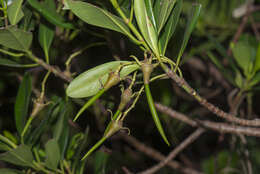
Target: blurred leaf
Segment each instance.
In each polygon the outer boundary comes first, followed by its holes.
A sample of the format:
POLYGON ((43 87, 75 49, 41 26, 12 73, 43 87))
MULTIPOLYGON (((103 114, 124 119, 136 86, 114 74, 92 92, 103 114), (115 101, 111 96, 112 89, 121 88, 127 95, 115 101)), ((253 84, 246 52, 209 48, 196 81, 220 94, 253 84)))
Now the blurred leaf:
POLYGON ((200 12, 201 8, 201 5, 199 4, 194 4, 192 7, 191 12, 189 16, 187 24, 184 35, 182 43, 181 48, 178 54, 177 63, 179 63, 181 57, 185 49, 191 34, 194 28, 199 17, 200 12))
POLYGON ((240 72, 238 71, 236 71, 235 82, 237 86, 241 89, 243 86, 243 78, 240 72))
POLYGON ((32 39, 32 33, 30 32, 26 32, 17 28, 13 26, 3 29, 0 29, 0 44, 6 47, 21 51, 24 51, 29 49, 31 45, 32 39))
POLYGON ((106 166, 108 159, 109 155, 106 153, 101 151, 97 151, 95 154, 95 160, 94 173, 97 174, 106 174, 106 166))
POLYGON ((0 65, 11 67, 24 68, 29 67, 33 67, 38 65, 36 64, 20 64, 11 60, 3 58, 0 58, 0 65))
POLYGON ((45 24, 41 23, 39 27, 39 28, 38 38, 40 45, 44 51, 46 57, 50 57, 48 56, 49 54, 49 49, 54 38, 55 34, 55 33, 54 29, 49 26, 48 26, 45 24))
POLYGON ((29 6, 24 6, 23 8, 24 16, 20 24, 19 23, 19 28, 24 30, 25 31, 32 31, 34 29, 35 21, 32 16, 32 10, 27 7, 29 6))
POLYGON ((260 68, 260 43, 258 43, 258 46, 256 56, 254 67, 254 70, 255 72, 259 70, 260 68))
POLYGON ((67 147, 68 143, 69 135, 68 116, 70 112, 69 111, 69 107, 67 103, 62 102, 60 105, 60 111, 58 120, 55 126, 54 133, 53 132, 54 136, 53 134, 54 139, 58 142, 61 152, 61 159, 65 158, 64 157, 65 151, 67 147))
POLYGON ((109 29, 112 30, 125 34, 130 33, 130 32, 127 26, 122 20, 122 19, 116 16, 105 10, 93 5, 89 3, 78 1, 65 0, 64 3, 65 3, 65 7, 69 8, 72 12, 82 20, 87 23, 96 26, 109 29))
POLYGON ((0 160, 4 161, 17 165, 22 166, 26 166, 31 167, 32 165, 33 159, 33 155, 29 146, 23 145, 21 145, 17 147, 17 148, 2 154, 0 154, 0 160))
POLYGON ((51 118, 53 114, 53 113, 57 107, 58 103, 62 100, 59 98, 58 99, 52 100, 52 103, 54 104, 50 104, 50 105, 47 110, 46 112, 46 116, 42 119, 40 123, 28 137, 28 140, 25 142, 28 142, 33 145, 38 142, 42 135, 45 130, 46 132, 46 128, 48 128, 49 123, 50 125, 51 118))
POLYGON ((46 156, 46 164, 48 167, 49 168, 54 170, 57 169, 60 159, 60 151, 57 140, 56 139, 52 139, 50 140, 49 140, 45 146, 46 156))
POLYGON ((244 71, 245 75, 247 75, 252 71, 248 70, 250 69, 250 64, 252 64, 255 59, 255 57, 256 53, 255 48, 250 45, 245 41, 240 41, 235 44, 232 44, 231 46, 234 57, 236 61, 240 68, 244 71))
POLYGON ((254 86, 260 82, 260 72, 257 72, 249 83, 249 86, 253 87, 254 86))
POLYGON ((165 54, 169 40, 170 40, 175 30, 179 20, 182 8, 183 0, 178 0, 176 5, 174 9, 172 11, 170 16, 161 33, 159 37, 160 50, 162 55, 166 55, 165 54))
POLYGON ((8 18, 11 24, 11 25, 15 25, 21 20, 24 15, 24 14, 21 8, 23 1, 24 0, 13 0, 10 6, 8 6, 7 11, 8 18))
POLYGON ((157 23, 158 33, 160 33, 168 19, 168 17, 169 17, 176 2, 176 0, 157 0, 155 3, 155 15, 157 23))
POLYGON ((64 17, 59 14, 56 11, 52 6, 48 6, 50 2, 45 3, 41 3, 37 0, 27 0, 28 3, 36 10, 48 21, 54 25, 57 26, 64 28, 72 29, 75 27, 70 23, 65 22, 64 17))
POLYGON ((28 116, 28 111, 32 87, 31 77, 29 73, 25 73, 25 74, 21 83, 19 87, 18 93, 16 99, 14 113, 15 111, 15 115, 16 127, 20 135, 21 135, 22 132, 25 125, 27 114, 28 116))
POLYGON ((13 169, 3 168, 1 170, 0 168, 0 173, 3 174, 19 174, 20 172, 16 170, 13 169))

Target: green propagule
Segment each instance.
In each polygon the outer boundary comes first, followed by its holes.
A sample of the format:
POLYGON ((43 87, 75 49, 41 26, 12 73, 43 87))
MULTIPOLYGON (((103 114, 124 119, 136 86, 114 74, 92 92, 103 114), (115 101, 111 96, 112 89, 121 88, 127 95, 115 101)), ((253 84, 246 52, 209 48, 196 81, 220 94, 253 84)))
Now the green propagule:
POLYGON ((162 6, 156 1, 154 6, 159 7, 155 9, 149 0, 133 0, 131 7, 131 12, 129 18, 121 9, 117 0, 109 0, 120 17, 114 15, 105 10, 84 2, 78 1, 64 0, 65 9, 69 9, 77 16, 84 21, 92 25, 102 27, 116 31, 126 35, 131 41, 139 46, 144 52, 144 60, 140 61, 134 56, 129 56, 136 61, 114 61, 97 66, 81 74, 72 81, 68 87, 66 92, 69 97, 78 98, 91 97, 82 107, 75 116, 74 121, 103 94, 112 87, 118 84, 119 82, 128 78, 131 73, 135 74, 130 77, 132 81, 127 90, 122 90, 121 102, 117 110, 113 115, 110 122, 107 127, 102 138, 85 154, 82 160, 86 158, 106 140, 121 129, 128 129, 123 127, 123 123, 124 119, 130 110, 134 108, 143 90, 145 91, 150 111, 156 126, 161 136, 167 145, 171 145, 167 139, 158 115, 154 105, 149 84, 151 81, 166 77, 169 70, 168 65, 175 74, 176 70, 181 77, 182 75, 181 71, 178 66, 187 42, 199 16, 201 6, 199 4, 195 5, 187 24, 182 43, 177 59, 176 63, 165 56, 165 52, 169 40, 173 34, 179 19, 183 3, 182 0, 175 0, 163 1, 162 6), (137 74, 137 70, 141 70, 143 78, 143 86, 136 92, 131 92, 134 85, 137 74), (104 25, 97 20, 92 20, 91 15, 87 13, 84 9, 90 9, 99 14, 100 20, 105 19, 109 21, 109 25, 104 25), (151 78, 152 71, 159 65, 165 73, 151 78), (129 107, 125 108, 128 103, 131 103, 129 107))

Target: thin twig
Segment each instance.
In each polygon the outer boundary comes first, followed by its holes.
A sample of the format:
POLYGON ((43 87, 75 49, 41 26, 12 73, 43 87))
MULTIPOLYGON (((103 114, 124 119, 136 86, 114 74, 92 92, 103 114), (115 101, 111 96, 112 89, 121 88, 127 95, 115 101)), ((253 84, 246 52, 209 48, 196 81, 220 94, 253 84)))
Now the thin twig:
POLYGON ((157 110, 175 119, 177 119, 193 127, 197 127, 202 126, 208 129, 223 133, 229 133, 241 135, 241 134, 249 136, 253 136, 260 137, 260 129, 258 128, 243 127, 243 126, 232 125, 224 123, 218 123, 210 121, 194 120, 190 119, 190 117, 176 111, 175 111, 168 107, 158 103, 155 103, 155 106, 157 110))
POLYGON ((236 117, 235 115, 227 113, 220 109, 214 105, 210 103, 204 98, 202 97, 192 88, 190 86, 184 79, 180 77, 175 73, 169 69, 168 68, 167 75, 173 80, 188 93, 192 96, 203 106, 218 116, 230 122, 235 123, 246 126, 260 126, 260 119, 249 120, 236 117))
POLYGON ((62 72, 58 69, 53 66, 50 65, 46 63, 41 59, 37 57, 30 52, 27 52, 27 54, 31 60, 32 60, 40 65, 47 70, 51 72, 55 75, 68 82, 72 81, 72 79, 73 78, 69 77, 62 72))
POLYGON ((166 165, 166 164, 174 158, 182 151, 188 146, 194 142, 204 131, 204 129, 203 128, 199 128, 195 131, 188 137, 179 145, 162 161, 154 166, 146 170, 139 173, 140 174, 152 174, 156 172, 166 165))
MULTIPOLYGON (((125 134, 119 134, 122 136, 119 136, 125 140, 125 141, 133 146, 139 151, 154 159, 158 161, 162 161, 166 159, 166 158, 164 155, 152 148, 139 141, 135 138, 133 136, 129 136, 125 134)), ((176 170, 185 174, 204 174, 200 172, 188 167, 186 167, 182 164, 176 161, 172 161, 172 160, 168 162, 167 165, 168 166, 176 170)))

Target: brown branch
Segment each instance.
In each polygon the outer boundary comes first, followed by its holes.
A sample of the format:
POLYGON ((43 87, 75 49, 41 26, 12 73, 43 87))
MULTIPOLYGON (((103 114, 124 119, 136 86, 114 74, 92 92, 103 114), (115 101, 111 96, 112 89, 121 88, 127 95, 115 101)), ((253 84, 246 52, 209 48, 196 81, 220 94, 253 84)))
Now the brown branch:
POLYGON ((72 80, 72 78, 66 75, 58 69, 53 66, 50 65, 46 63, 41 59, 37 57, 30 52, 28 50, 27 54, 29 57, 29 58, 35 62, 40 65, 47 70, 52 72, 54 75, 59 77, 67 82, 73 81, 72 80))
POLYGON ((195 141, 204 131, 204 129, 200 128, 199 128, 195 131, 180 144, 162 161, 156 165, 146 170, 139 173, 140 174, 151 174, 156 172, 166 165, 169 162, 174 158, 189 145, 195 141))
POLYGON ((193 127, 197 127, 202 126, 209 129, 219 132, 224 133, 231 133, 241 135, 241 134, 249 136, 253 136, 260 137, 260 129, 258 128, 253 128, 240 126, 227 124, 223 123, 217 123, 209 121, 196 120, 196 121, 191 119, 187 116, 183 114, 173 110, 168 107, 158 103, 155 103, 155 106, 157 110, 175 119, 177 119, 193 127))
POLYGON ((251 26, 258 41, 260 41, 260 34, 255 23, 255 21, 253 17, 252 16, 248 17, 250 18, 251 26))
MULTIPOLYGON (((158 161, 163 161, 167 158, 164 155, 152 148, 148 146, 147 146, 132 136, 129 136, 125 134, 119 134, 121 135, 120 137, 124 139, 127 142, 133 146, 139 151, 142 152, 148 156, 158 161)), ((167 164, 167 166, 168 166, 185 174, 204 174, 191 168, 186 167, 182 164, 178 163, 180 162, 170 160, 167 164)))
POLYGON ((227 113, 220 109, 214 105, 208 102, 206 99, 202 97, 192 88, 190 86, 184 79, 180 77, 175 73, 169 69, 168 68, 167 75, 173 80, 188 93, 192 96, 203 106, 216 115, 230 122, 235 123, 246 126, 260 126, 260 119, 249 120, 236 117, 235 115, 227 113))

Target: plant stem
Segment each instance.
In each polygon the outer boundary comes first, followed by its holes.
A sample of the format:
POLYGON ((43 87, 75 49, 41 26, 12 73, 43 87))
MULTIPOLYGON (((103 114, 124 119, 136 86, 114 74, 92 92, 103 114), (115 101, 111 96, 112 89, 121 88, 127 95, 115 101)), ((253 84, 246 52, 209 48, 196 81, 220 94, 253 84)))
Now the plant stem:
POLYGON ((96 149, 108 138, 104 136, 87 152, 81 160, 84 160, 86 158, 96 149))
POLYGON ((75 117, 73 121, 76 121, 81 114, 91 105, 94 103, 92 102, 94 102, 106 91, 104 88, 102 89, 94 96, 84 104, 84 105, 79 111, 75 117))
POLYGON ((0 134, 0 141, 3 141, 4 142, 13 148, 17 148, 17 145, 11 141, 7 138, 0 134))
POLYGON ((38 58, 31 53, 33 52, 27 51, 26 52, 27 54, 30 59, 43 67, 48 70, 55 74, 55 75, 68 82, 72 81, 72 79, 64 74, 64 73, 52 66, 46 63, 41 59, 38 58))

